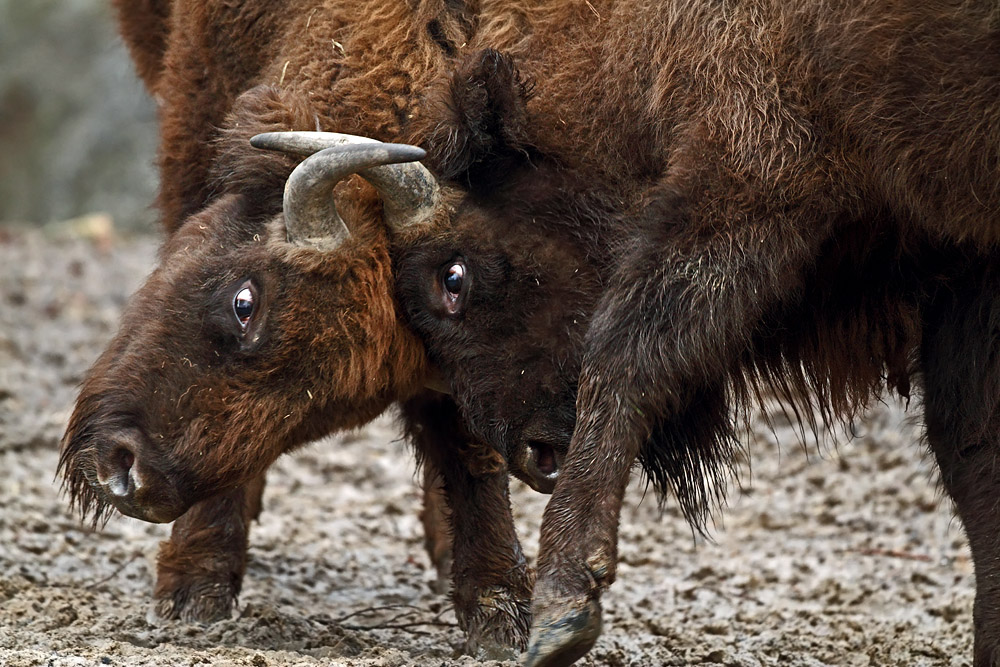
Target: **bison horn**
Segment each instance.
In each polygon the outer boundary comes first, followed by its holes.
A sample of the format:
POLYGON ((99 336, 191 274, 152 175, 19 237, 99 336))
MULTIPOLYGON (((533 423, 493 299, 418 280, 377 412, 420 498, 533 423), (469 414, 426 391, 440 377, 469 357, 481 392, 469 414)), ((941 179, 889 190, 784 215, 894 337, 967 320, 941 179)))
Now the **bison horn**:
POLYGON ((250 143, 254 148, 283 152, 307 157, 324 149, 347 144, 374 143, 381 143, 372 138, 340 133, 304 131, 290 131, 288 132, 273 132, 258 134, 250 139, 250 143))
MULTIPOLYGON (((310 156, 293 173, 286 185, 285 201, 286 221, 291 208, 302 206, 314 211, 313 221, 329 221, 321 227, 336 226, 335 236, 342 237, 346 229, 332 202, 330 191, 337 181, 352 173, 358 173, 376 188, 383 200, 386 223, 396 231, 427 220, 438 205, 439 193, 438 185, 432 174, 415 160, 424 158, 424 151, 416 147, 399 144, 385 144, 369 138, 330 132, 277 132, 257 135, 250 140, 254 147, 310 156), (321 167, 308 167, 311 174, 305 187, 295 186, 296 194, 290 198, 292 180, 306 164, 319 157, 320 152, 324 155, 321 167), (336 159, 331 156, 343 154, 344 159, 336 159), (322 171, 329 172, 320 178, 322 171), (316 204, 299 204, 308 201, 316 204)), ((316 234, 314 229, 307 234, 316 234)))

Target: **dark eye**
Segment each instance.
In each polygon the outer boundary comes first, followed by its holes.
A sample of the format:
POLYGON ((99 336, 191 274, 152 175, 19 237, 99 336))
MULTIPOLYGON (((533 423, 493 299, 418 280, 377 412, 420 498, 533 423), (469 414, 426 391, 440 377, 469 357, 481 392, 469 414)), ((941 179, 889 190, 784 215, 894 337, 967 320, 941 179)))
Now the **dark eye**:
POLYGON ((461 263, 454 263, 448 269, 444 275, 443 282, 446 291, 453 297, 458 297, 461 293, 465 276, 465 266, 461 263))
POLYGON ((237 292, 233 300, 233 311, 240 324, 241 328, 245 330, 251 319, 254 313, 254 293, 248 280, 237 292))

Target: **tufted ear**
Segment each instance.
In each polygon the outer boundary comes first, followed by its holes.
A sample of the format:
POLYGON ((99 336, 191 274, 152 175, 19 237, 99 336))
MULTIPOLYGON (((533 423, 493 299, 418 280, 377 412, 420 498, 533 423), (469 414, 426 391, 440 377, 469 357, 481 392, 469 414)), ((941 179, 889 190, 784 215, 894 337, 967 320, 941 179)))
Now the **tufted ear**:
POLYGON ((509 170, 528 159, 531 151, 527 131, 528 118, 527 103, 531 97, 533 84, 522 76, 511 57, 490 48, 469 56, 461 62, 453 75, 428 96, 428 113, 421 120, 427 125, 422 129, 425 146, 428 150, 430 163, 441 178, 459 181, 475 190, 488 188, 500 181, 509 170))
POLYGON ((261 204, 264 210, 280 210, 282 206, 282 193, 288 176, 301 159, 278 152, 258 150, 250 145, 250 138, 260 133, 299 130, 315 130, 318 121, 315 114, 305 100, 285 90, 269 85, 259 85, 243 93, 237 98, 220 131, 217 141, 217 156, 210 175, 216 193, 238 193, 250 195, 252 200, 261 204))

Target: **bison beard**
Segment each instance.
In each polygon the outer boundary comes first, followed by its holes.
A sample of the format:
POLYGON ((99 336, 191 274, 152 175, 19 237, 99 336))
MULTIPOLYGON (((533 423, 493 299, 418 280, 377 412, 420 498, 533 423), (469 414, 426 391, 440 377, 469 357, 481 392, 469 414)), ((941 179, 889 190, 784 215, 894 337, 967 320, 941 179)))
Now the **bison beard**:
POLYGON ((568 665, 588 651, 600 631, 600 594, 615 578, 618 520, 624 489, 637 458, 661 492, 675 491, 687 518, 700 527, 716 502, 740 446, 734 436, 740 416, 766 398, 777 397, 809 428, 845 423, 888 388, 909 397, 911 382, 923 392, 928 439, 970 539, 977 577, 975 667, 1000 665, 1000 546, 994 501, 1000 486, 996 465, 1000 366, 997 280, 1000 140, 998 7, 993 3, 869 3, 832 7, 796 0, 731 3, 634 1, 594 7, 599 17, 541 39, 518 68, 495 51, 468 58, 434 95, 422 123, 436 169, 468 192, 446 230, 396 249, 399 296, 475 432, 516 461, 535 407, 562 398, 576 404, 576 427, 543 522, 528 665, 568 665), (435 314, 425 279, 459 257, 468 271, 458 313, 435 314), (510 266, 502 283, 481 267, 510 266), (579 261, 569 277, 552 258, 579 261), (503 328, 483 313, 506 308, 503 328), (548 335, 534 335, 536 321, 554 325, 548 335), (578 368, 579 387, 559 373, 578 368), (578 274, 589 287, 572 290, 578 274))

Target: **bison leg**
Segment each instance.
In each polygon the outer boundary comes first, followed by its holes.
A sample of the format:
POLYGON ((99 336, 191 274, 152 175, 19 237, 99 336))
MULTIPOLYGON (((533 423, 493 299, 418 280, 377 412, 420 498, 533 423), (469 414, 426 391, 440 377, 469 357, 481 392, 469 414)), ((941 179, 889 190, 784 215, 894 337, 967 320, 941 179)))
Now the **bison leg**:
POLYGON ((437 573, 437 578, 433 586, 434 592, 444 594, 449 590, 452 573, 452 539, 450 527, 450 512, 442 478, 431 465, 425 465, 423 472, 423 489, 424 493, 423 508, 420 516, 425 532, 424 542, 429 558, 437 573))
POLYGON ((152 614, 162 619, 179 619, 189 622, 211 623, 229 617, 239 594, 245 569, 250 524, 260 513, 265 478, 263 474, 245 486, 221 494, 196 504, 174 523, 170 540, 161 543, 157 563, 157 577, 152 614))
POLYGON ((1000 663, 1000 501, 1000 465, 997 454, 1000 449, 1000 276, 990 269, 970 274, 966 283, 949 287, 928 311, 921 350, 925 385, 925 415, 928 441, 940 467, 943 485, 953 500, 969 539, 976 575, 974 667, 997 667, 1000 663))
POLYGON ((467 635, 466 651, 494 658, 510 658, 526 645, 533 575, 528 567, 517 538, 509 503, 507 469, 502 459, 495 451, 479 445, 469 445, 470 437, 463 429, 454 403, 446 395, 420 396, 402 407, 409 435, 424 463, 440 476, 448 506, 452 537, 452 597, 459 624, 467 635))
MULTIPOLYGON (((683 199, 665 190, 653 196, 637 233, 620 255, 621 264, 599 303, 589 329, 577 397, 577 424, 542 525, 528 665, 568 665, 583 656, 598 638, 601 626, 600 593, 614 581, 620 507, 634 461, 656 426, 681 420, 701 392, 720 386, 737 365, 765 314, 800 291, 806 267, 815 255, 823 236, 820 226, 804 235, 785 210, 764 219, 748 219, 747 211, 727 210, 739 200, 723 193, 703 193, 683 199), (685 201, 707 202, 705 210, 694 211, 685 201), (725 220, 740 221, 726 228, 725 220)), ((700 463, 691 467, 695 477, 707 474, 700 463)))

